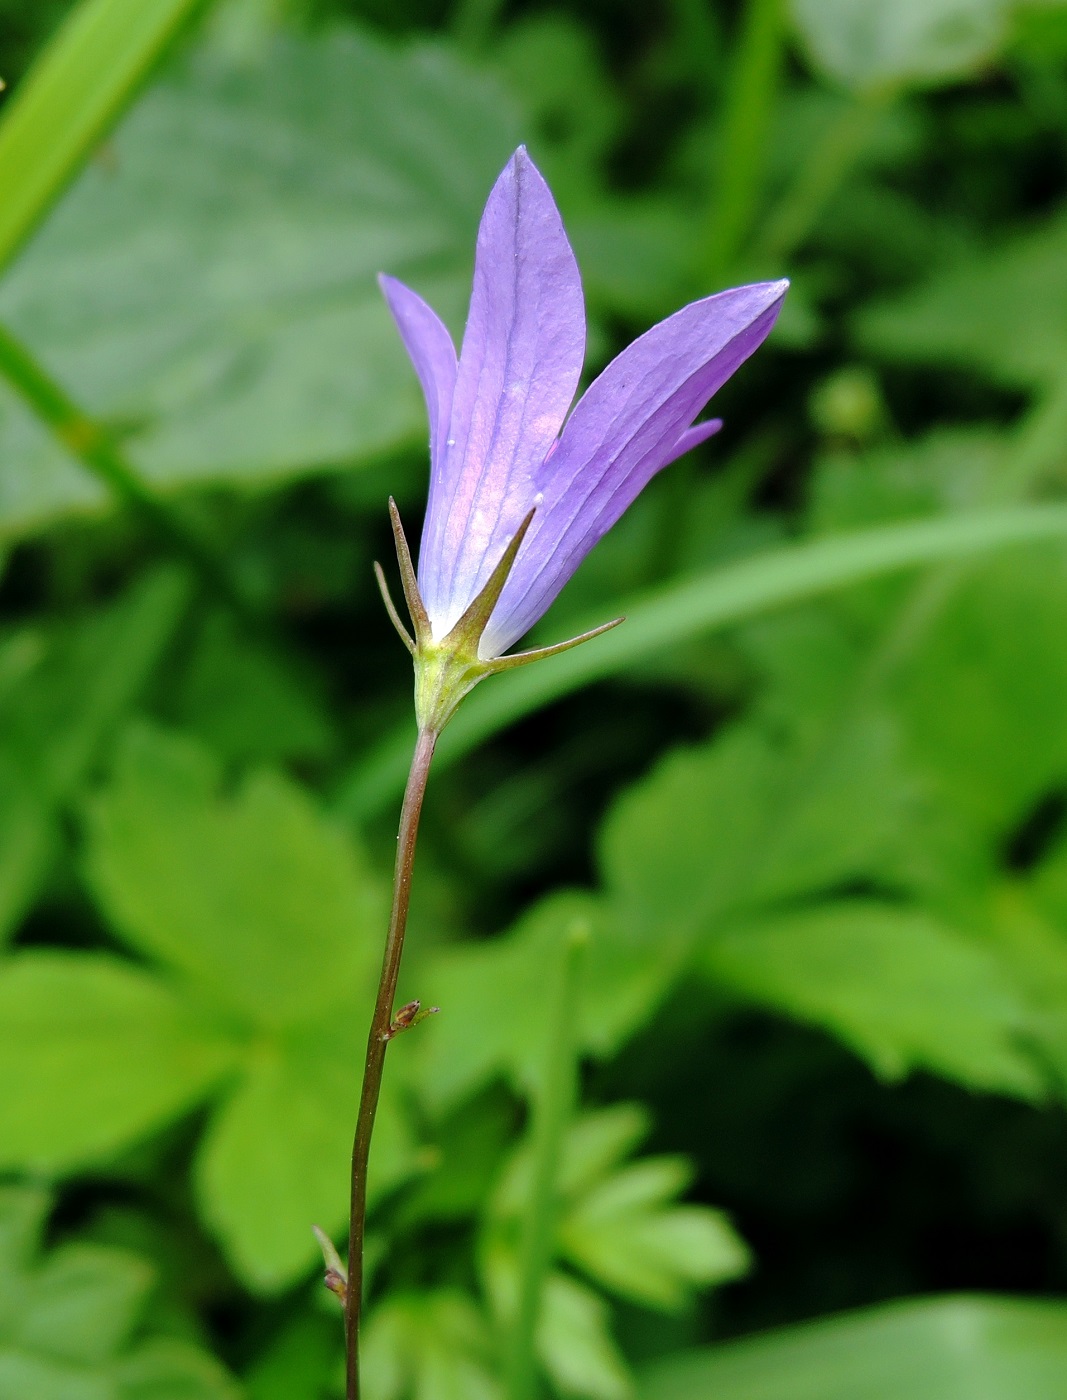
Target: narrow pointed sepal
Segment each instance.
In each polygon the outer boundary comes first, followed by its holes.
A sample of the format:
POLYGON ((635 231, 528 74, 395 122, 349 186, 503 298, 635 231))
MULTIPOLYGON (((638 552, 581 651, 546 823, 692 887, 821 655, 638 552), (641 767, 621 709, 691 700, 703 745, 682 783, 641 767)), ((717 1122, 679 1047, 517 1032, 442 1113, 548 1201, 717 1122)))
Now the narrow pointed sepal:
POLYGON ((621 616, 570 639, 548 646, 502 656, 486 663, 491 673, 512 669, 565 652, 586 642, 614 628, 626 620, 621 616))
POLYGON ((394 499, 389 497, 389 510, 399 568, 406 602, 414 629, 416 643, 420 646, 430 643, 431 627, 429 617, 420 593, 415 570, 397 506, 394 499))
POLYGON ((343 1305, 347 1307, 348 1277, 347 1268, 341 1259, 332 1239, 316 1224, 312 1229, 322 1251, 325 1268, 324 1282, 328 1290, 336 1295, 343 1305))
POLYGON ((403 623, 393 602, 385 575, 380 563, 375 561, 373 567, 381 596, 388 615, 396 631, 409 652, 414 656, 416 652, 416 645, 403 623))
POLYGON ((482 635, 510 574, 519 550, 533 520, 535 510, 531 509, 522 522, 484 586, 441 643, 443 647, 476 655, 482 635))

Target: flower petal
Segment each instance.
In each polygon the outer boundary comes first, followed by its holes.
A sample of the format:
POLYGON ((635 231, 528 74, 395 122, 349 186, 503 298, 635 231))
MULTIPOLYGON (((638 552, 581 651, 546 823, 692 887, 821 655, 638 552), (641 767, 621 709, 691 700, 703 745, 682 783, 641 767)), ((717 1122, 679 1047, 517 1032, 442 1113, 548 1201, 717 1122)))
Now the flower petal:
POLYGON ((574 409, 556 449, 544 464, 543 499, 480 646, 483 656, 500 655, 542 615, 592 547, 618 519, 656 472, 700 439, 690 425, 716 391, 764 340, 774 323, 789 283, 783 281, 736 288, 688 305, 638 338, 605 369, 574 409))
POLYGON ((421 384, 426 403, 430 429, 431 479, 438 472, 447 439, 457 372, 457 359, 450 333, 430 306, 413 291, 391 276, 380 274, 378 281, 421 384))
POLYGON ((723 420, 715 418, 693 426, 685 430, 676 441, 669 455, 663 462, 659 470, 671 464, 720 431, 723 426, 723 420))
POLYGON ((473 292, 456 381, 446 451, 433 476, 419 559, 419 583, 437 638, 444 635, 478 593, 533 502, 537 489, 536 475, 565 418, 579 380, 584 355, 585 323, 580 276, 551 192, 523 148, 519 148, 499 178, 485 207, 478 236, 473 292))

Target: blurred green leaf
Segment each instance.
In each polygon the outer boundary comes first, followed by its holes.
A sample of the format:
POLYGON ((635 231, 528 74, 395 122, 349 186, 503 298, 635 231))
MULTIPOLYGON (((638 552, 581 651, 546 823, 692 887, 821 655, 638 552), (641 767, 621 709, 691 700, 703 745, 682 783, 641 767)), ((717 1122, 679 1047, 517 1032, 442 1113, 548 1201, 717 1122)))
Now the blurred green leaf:
MULTIPOLYGON (((277 1288, 310 1269, 317 1252, 309 1227, 336 1228, 345 1219, 347 1166, 358 1088, 356 1076, 380 953, 381 891, 350 844, 316 812, 306 795, 278 776, 260 772, 232 793, 218 793, 219 776, 209 756, 192 742, 141 727, 130 731, 112 781, 91 804, 87 861, 89 884, 116 934, 159 967, 158 973, 141 972, 93 954, 27 954, 7 965, 0 1018, 13 1031, 0 1052, 0 1131, 10 1164, 64 1170, 130 1143, 208 1096, 217 1102, 195 1165, 201 1208, 242 1274, 258 1288, 277 1288)), ((370 1191, 377 1194, 416 1166, 399 1099, 400 1081, 394 1072, 381 1109, 370 1191)))
POLYGON ((792 0, 793 17, 804 49, 816 69, 847 86, 860 89, 888 83, 940 84, 970 73, 995 56, 1007 36, 1008 3, 1004 0, 845 0, 792 0))
POLYGON ((159 0, 147 5, 140 0, 85 0, 74 9, 18 87, 0 122, 0 186, 6 194, 0 210, 0 269, 8 262, 121 110, 199 0, 159 0))
POLYGON ((0 1394, 7 1400, 237 1400, 238 1390, 216 1361, 184 1341, 139 1337, 138 1320, 155 1277, 152 1267, 135 1255, 87 1243, 69 1242, 40 1258, 39 1240, 49 1202, 44 1192, 10 1187, 0 1190, 0 1394))
POLYGON ((184 575, 165 570, 147 575, 117 602, 74 625, 58 625, 48 634, 17 633, 8 641, 9 683, 0 687, 0 884, 0 941, 16 927, 38 890, 57 840, 57 817, 78 793, 108 736, 140 694, 172 640, 189 600, 189 582, 184 575))
POLYGON ((501 1388, 492 1370, 493 1354, 489 1329, 472 1299, 458 1290, 441 1289, 423 1293, 395 1292, 375 1309, 366 1324, 361 1350, 363 1381, 377 1400, 500 1400, 501 1388))
POLYGON ((925 365, 952 365, 974 370, 1013 387, 1038 390, 1063 381, 1067 343, 1067 219, 1057 214, 1025 232, 999 238, 993 248, 958 260, 935 272, 926 284, 863 307, 854 318, 858 339, 865 348, 887 358, 925 365))
POLYGON ((670 1310, 682 1306, 692 1288, 726 1281, 746 1273, 750 1262, 747 1250, 721 1214, 699 1206, 679 1206, 674 1199, 689 1183, 691 1166, 681 1159, 651 1158, 627 1166, 596 1185, 566 1215, 561 1224, 561 1243, 565 1257, 602 1285, 631 1300, 670 1310))
MULTIPOLYGON (((88 170, 0 288, 0 314, 94 417, 110 422, 146 478, 158 485, 217 478, 253 480, 346 463, 423 435, 425 419, 417 387, 374 280, 380 269, 411 279, 456 324, 467 298, 476 222, 489 187, 519 137, 511 104, 497 85, 431 44, 397 49, 351 30, 312 39, 279 38, 241 63, 213 52, 202 55, 146 95, 117 133, 105 160, 88 170)), ((0 399, 0 445, 17 478, 0 489, 12 503, 1 522, 11 533, 101 498, 73 463, 29 425, 6 391, 0 399)))
POLYGON ((594 1400, 628 1400, 634 1389, 632 1376, 610 1332, 610 1309, 596 1292, 563 1273, 557 1272, 548 1276, 544 1291, 538 1337, 538 1349, 549 1375, 562 1394, 587 1396, 594 1400))
POLYGON ((173 697, 174 714, 181 728, 194 734, 224 760, 235 763, 325 758, 335 741, 330 716, 295 657, 278 654, 240 628, 231 615, 216 613, 207 619, 173 697))
POLYGON ((239 1048, 209 1016, 199 1015, 152 975, 114 958, 53 951, 31 951, 0 964, 0 1163, 47 1171, 95 1161, 194 1104, 238 1063, 239 1048))
MULTIPOLYGON (((637 1105, 619 1105, 603 1111, 581 1115, 568 1130, 559 1164, 559 1219, 555 1258, 585 1274, 585 1284, 556 1269, 547 1278, 537 1336, 538 1355, 560 1390, 598 1400, 621 1400, 633 1388, 629 1371, 611 1335, 608 1308, 587 1285, 589 1280, 643 1307, 678 1309, 696 1288, 738 1277, 748 1269, 748 1251, 721 1213, 702 1206, 679 1205, 676 1198, 687 1185, 692 1171, 682 1158, 655 1157, 625 1161, 649 1125, 637 1105)), ((531 1191, 532 1155, 528 1140, 519 1146, 502 1174, 483 1223, 479 1249, 483 1284, 492 1310, 505 1334, 513 1323, 518 1298, 519 1238, 531 1191)))
POLYGON ((838 1400, 985 1400, 1061 1400, 1067 1355, 1067 1309, 1061 1303, 963 1296, 894 1303, 670 1358, 644 1372, 639 1393, 643 1400, 838 1400))
POLYGON ((546 1031, 544 1007, 539 999, 510 994, 517 988, 543 985, 555 974, 564 944, 577 923, 591 932, 584 954, 583 991, 579 1011, 580 1049, 602 1056, 610 1054, 645 1019, 679 969, 667 940, 654 947, 614 926, 599 903, 586 895, 563 892, 535 905, 508 934, 489 942, 457 945, 430 957, 416 974, 447 1013, 434 1021, 418 1046, 418 1091, 431 1107, 440 1111, 463 1099, 499 1075, 526 1093, 537 1081, 545 1055, 546 1031))
MULTIPOLYGON (((321 817, 301 790, 274 773, 253 774, 235 794, 217 795, 218 775, 204 750, 191 743, 141 729, 130 734, 112 784, 93 803, 87 864, 91 887, 122 938, 170 968, 199 1000, 220 1008, 242 1033, 243 1070, 211 1122, 196 1169, 203 1209, 244 1275, 261 1287, 273 1287, 306 1270, 316 1254, 310 1224, 332 1229, 344 1218, 348 1156, 358 1090, 355 1075, 378 967, 385 914, 381 890, 350 843, 321 817)), ((394 1097, 386 1094, 376 1145, 373 1191, 411 1170, 411 1153, 394 1097)))
POLYGON ((137 950, 176 969, 203 997, 226 1008, 241 1023, 280 1029, 324 1023, 323 1011, 343 1002, 345 992, 374 977, 380 955, 375 934, 385 924, 382 892, 343 833, 322 821, 309 798, 283 777, 265 770, 250 775, 237 794, 217 796, 221 776, 205 749, 140 727, 132 731, 122 749, 113 782, 92 801, 86 869, 91 886, 116 931, 137 950))
POLYGON ((760 1003, 824 1026, 856 1049, 883 1076, 896 1079, 916 1067, 926 1068, 973 1087, 1035 1098, 1046 1096, 1049 1086, 1036 1058, 1023 1048, 1036 1030, 1027 1005, 996 956, 920 911, 858 900, 846 901, 786 914, 713 934, 701 954, 702 964, 717 982, 760 1003))

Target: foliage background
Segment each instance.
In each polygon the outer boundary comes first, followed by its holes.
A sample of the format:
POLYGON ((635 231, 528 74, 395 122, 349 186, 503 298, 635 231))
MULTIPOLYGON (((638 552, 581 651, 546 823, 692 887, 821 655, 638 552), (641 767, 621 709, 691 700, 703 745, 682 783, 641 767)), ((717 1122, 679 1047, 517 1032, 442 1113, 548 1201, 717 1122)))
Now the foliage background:
MULTIPOLYGON (((550 178, 577 250, 591 309, 590 369, 683 301, 747 278, 790 274, 794 286, 775 336, 716 400, 726 430, 657 480, 581 571, 538 631, 547 641, 624 610, 628 625, 578 653, 485 686, 455 723, 430 789, 402 993, 441 1004, 443 1013, 394 1046, 375 1156, 368 1388, 375 1400, 497 1396, 530 1175, 530 1107, 543 1100, 561 978, 576 929, 586 940, 573 1025, 581 1090, 558 1170, 562 1205, 538 1342, 547 1390, 596 1400, 1060 1397, 1067 1354, 1067 837, 1067 9, 1053 0, 816 0, 632 4, 625 0, 234 0, 214 6, 153 3, 160 28, 81 138, 68 109, 47 101, 18 168, 17 105, 58 51, 71 5, 2 3, 1 249, 12 258, 0 283, 0 1218, 0 1397, 22 1400, 323 1400, 338 1393, 340 1331, 308 1227, 343 1228, 347 1155, 411 722, 408 662, 383 617, 369 565, 388 556, 387 495, 416 531, 427 478, 423 408, 372 279, 383 267, 411 282, 461 331, 477 217, 493 177, 521 139, 550 178), (20 214, 18 199, 67 140, 72 155, 20 214)), ((93 97, 131 42, 121 0, 95 0, 115 23, 62 91, 93 97)))

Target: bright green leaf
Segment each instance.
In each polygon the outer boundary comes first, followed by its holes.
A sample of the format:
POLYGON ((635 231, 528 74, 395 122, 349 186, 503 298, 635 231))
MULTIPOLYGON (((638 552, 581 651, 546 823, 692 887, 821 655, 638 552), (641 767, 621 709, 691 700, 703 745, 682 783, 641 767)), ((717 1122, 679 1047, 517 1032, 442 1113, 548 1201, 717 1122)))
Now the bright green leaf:
POLYGON ((640 1388, 641 1400, 860 1400, 1030 1400, 1061 1400, 1067 1360, 1067 1308, 1056 1302, 960 1296, 907 1301, 790 1328, 667 1359, 645 1372, 640 1388))
MULTIPOLYGON (((219 1235, 243 1277, 259 1288, 270 1290, 305 1272, 316 1248, 310 1234, 312 1223, 333 1232, 346 1221, 349 1189, 348 1168, 359 1095, 359 1068, 366 1033, 357 1013, 338 1006, 336 1013, 351 1024, 340 1031, 326 1024, 252 1047, 242 1080, 220 1106, 204 1140, 195 1175, 204 1214, 219 1235)), ((413 1170, 418 1161, 394 1093, 385 1091, 376 1121, 369 1187, 372 1199, 413 1170)))
POLYGON ((538 1354, 555 1385, 562 1393, 589 1397, 593 1400, 627 1400, 633 1393, 633 1378, 610 1332, 610 1310, 597 1293, 566 1275, 555 1271, 546 1279, 537 1339, 538 1354))
POLYGON ((459 1291, 442 1289, 424 1293, 395 1292, 378 1306, 367 1321, 362 1348, 362 1370, 367 1390, 379 1400, 499 1400, 501 1389, 491 1369, 492 1357, 490 1337, 484 1320, 471 1298, 459 1291))
POLYGON ((1022 1046, 1029 1029, 1027 1006, 1012 986, 1007 971, 990 953, 919 911, 857 899, 768 918, 764 923, 717 932, 706 943, 701 961, 712 977, 745 997, 831 1029, 888 1078, 898 1077, 919 1065, 975 1087, 1037 1098, 1046 1091, 1045 1077, 1022 1046))
POLYGON ((210 1020, 190 1009, 155 976, 110 957, 34 950, 0 963, 0 1163, 49 1170, 100 1159, 194 1105, 236 1064, 236 1047, 210 1020))
POLYGON ((92 804, 88 872, 96 895, 120 931, 134 946, 180 970, 209 996, 260 1027, 282 1027, 306 1022, 341 1002, 345 990, 362 986, 376 969, 385 920, 381 892, 342 833, 321 818, 306 795, 279 776, 265 772, 253 776, 233 795, 217 795, 219 776, 204 750, 189 742, 162 739, 149 729, 136 729, 122 748, 113 783, 92 804))

